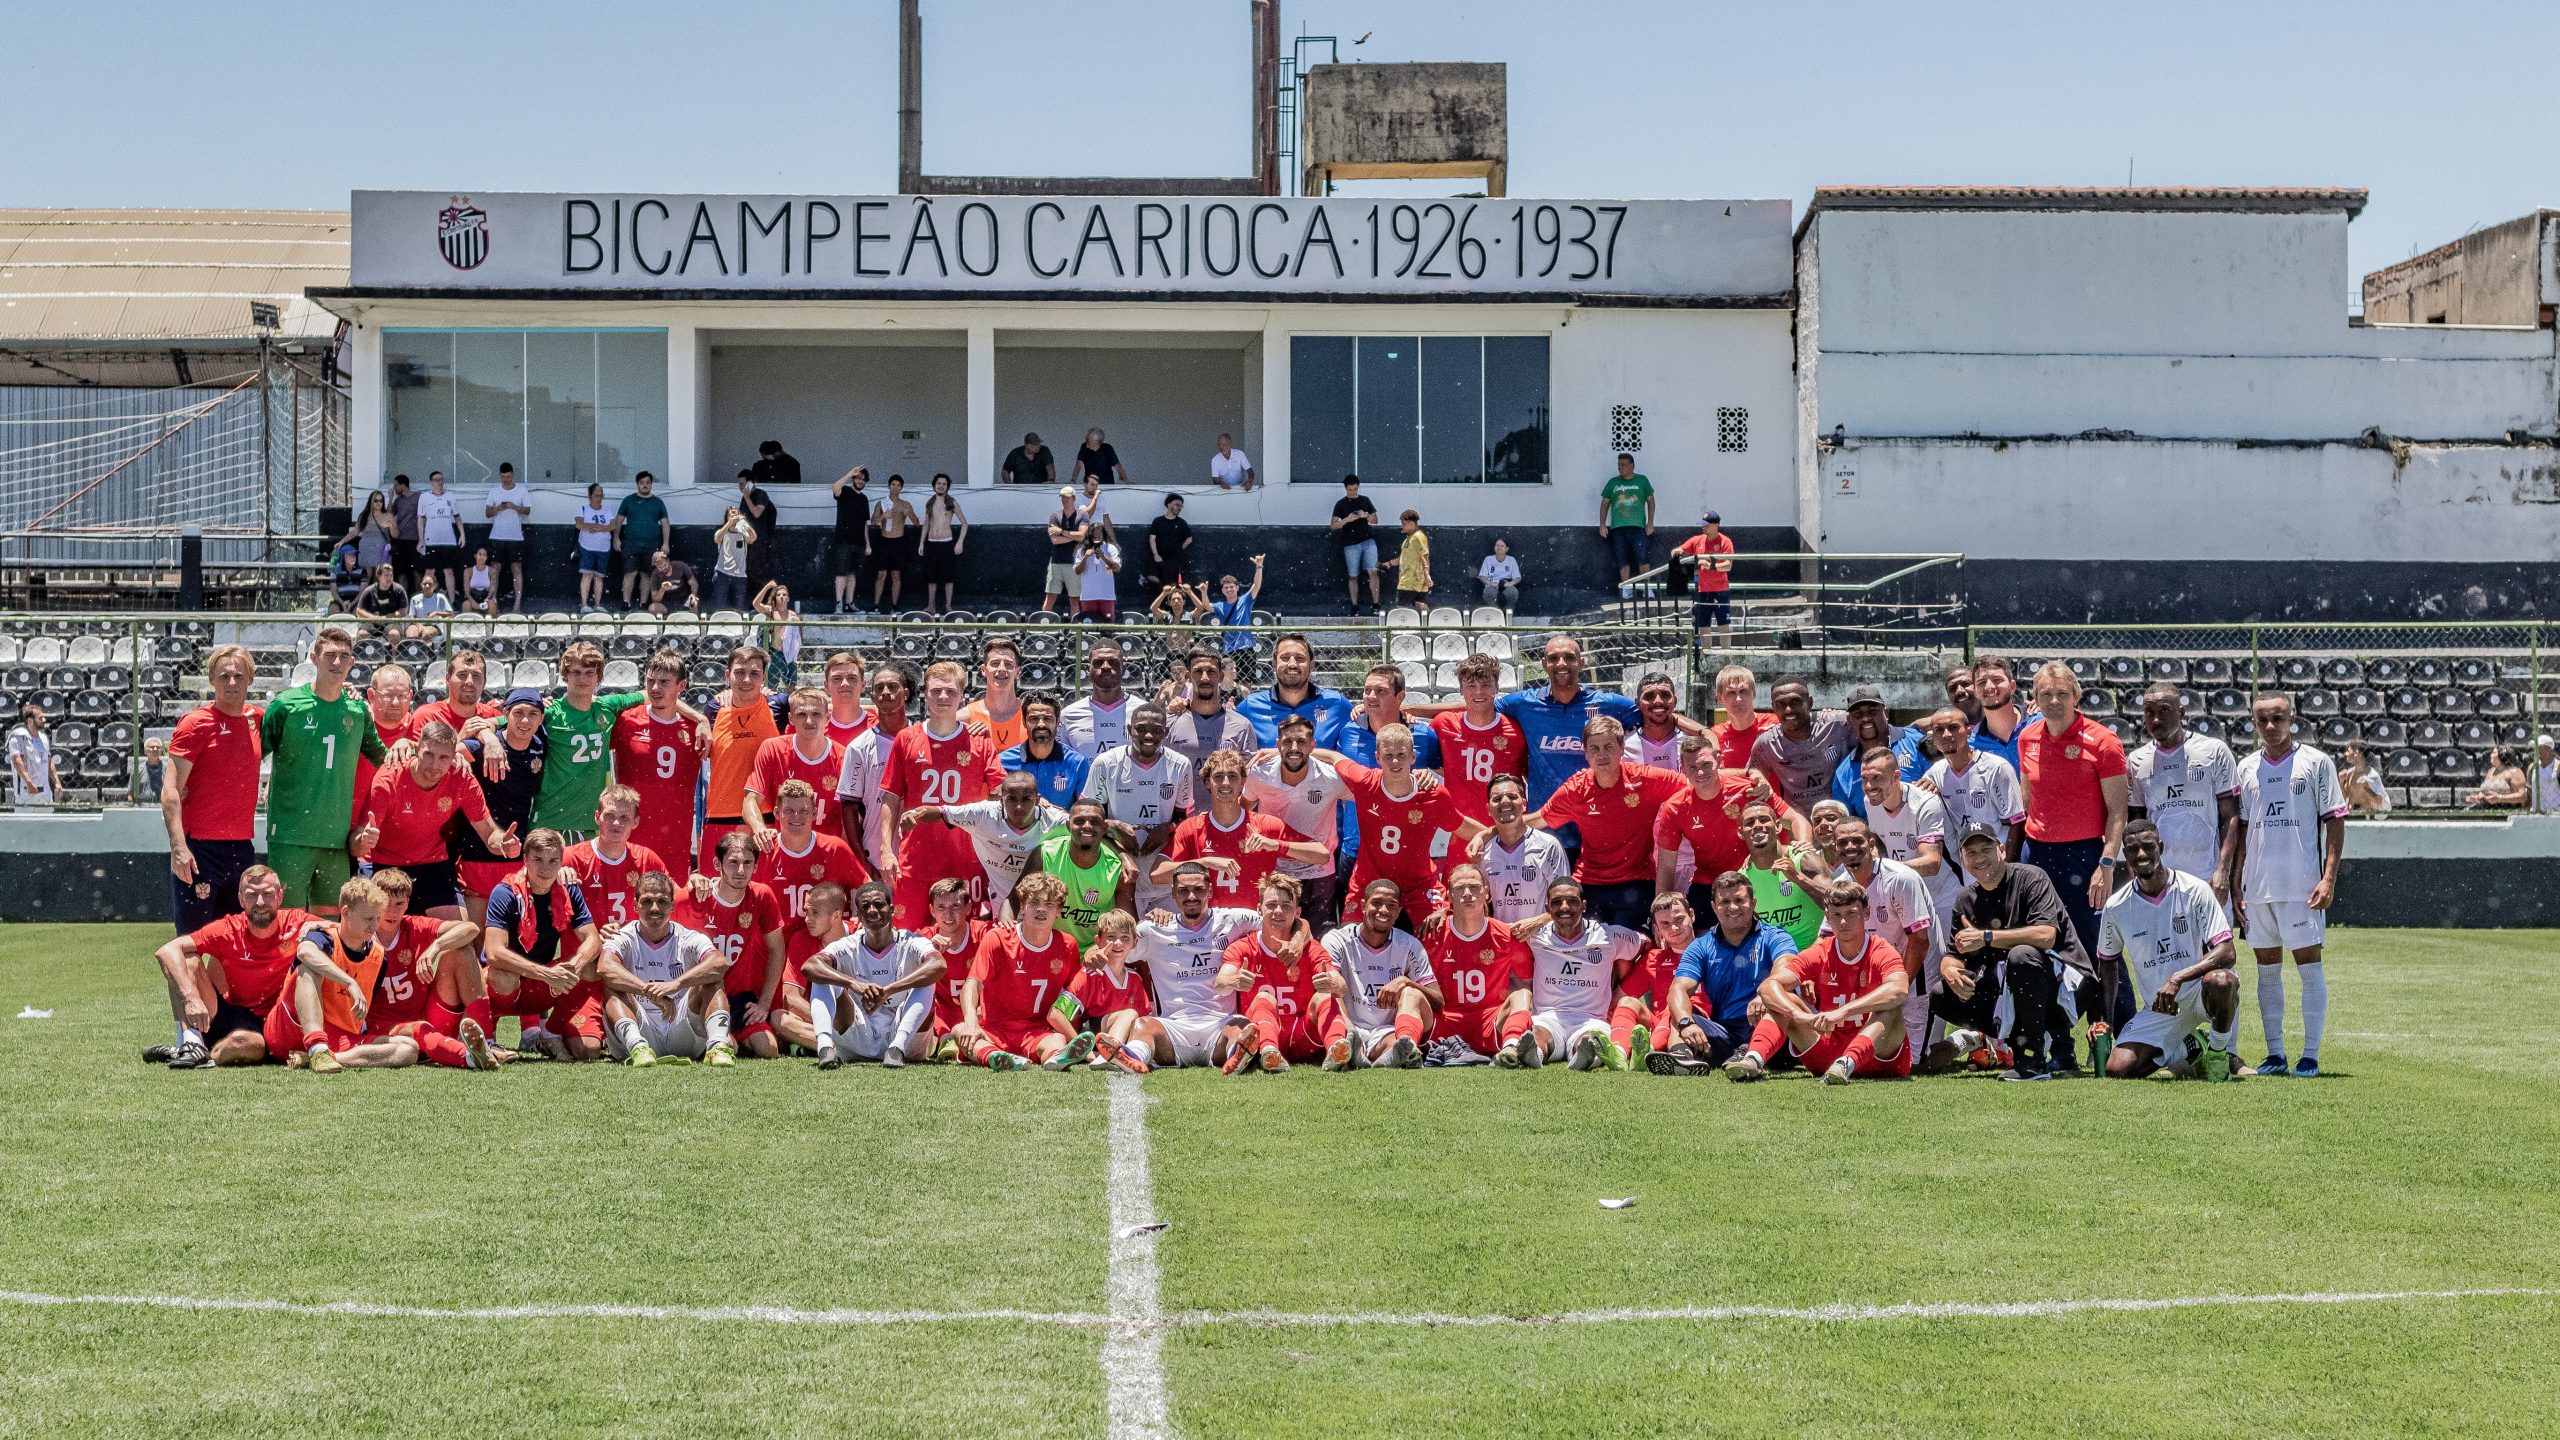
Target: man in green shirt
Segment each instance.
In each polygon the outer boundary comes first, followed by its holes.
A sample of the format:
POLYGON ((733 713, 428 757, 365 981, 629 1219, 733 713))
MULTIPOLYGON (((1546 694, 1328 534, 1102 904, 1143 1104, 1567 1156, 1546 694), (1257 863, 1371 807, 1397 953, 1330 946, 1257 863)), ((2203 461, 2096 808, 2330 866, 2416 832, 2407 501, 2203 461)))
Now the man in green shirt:
POLYGON ((633 608, 635 587, 650 570, 656 553, 670 549, 671 531, 666 503, 653 494, 654 478, 650 471, 640 471, 635 477, 635 493, 620 500, 612 526, 614 548, 622 554, 622 592, 626 609, 633 608))
POLYGON ((1080 949, 1090 950, 1100 916, 1113 909, 1132 910, 1133 884, 1125 856, 1105 840, 1110 824, 1102 797, 1087 796, 1076 799, 1069 811, 1066 833, 1047 840, 1039 850, 1037 871, 1054 876, 1066 884, 1068 895, 1058 926, 1077 938, 1080 949))
POLYGON ((1787 933, 1801 951, 1819 936, 1824 917, 1819 900, 1803 884, 1798 867, 1807 863, 1808 850, 1791 851, 1781 846, 1782 831, 1771 805, 1766 800, 1747 801, 1737 824, 1748 849, 1748 857, 1740 872, 1751 886, 1758 918, 1787 933))
POLYGON ((268 799, 268 855, 284 886, 283 906, 335 917, 339 890, 351 876, 350 830, 358 799, 355 789, 358 756, 380 763, 388 754, 363 698, 347 690, 346 680, 354 661, 353 636, 334 626, 319 630, 312 649, 313 681, 287 689, 267 705, 261 727, 264 750, 273 758, 268 799))
POLYGON ((1655 494, 1648 478, 1635 470, 1635 458, 1630 452, 1617 455, 1617 473, 1602 486, 1600 532, 1610 544, 1619 568, 1619 582, 1626 582, 1637 570, 1649 567, 1649 541, 1655 522, 1655 494))

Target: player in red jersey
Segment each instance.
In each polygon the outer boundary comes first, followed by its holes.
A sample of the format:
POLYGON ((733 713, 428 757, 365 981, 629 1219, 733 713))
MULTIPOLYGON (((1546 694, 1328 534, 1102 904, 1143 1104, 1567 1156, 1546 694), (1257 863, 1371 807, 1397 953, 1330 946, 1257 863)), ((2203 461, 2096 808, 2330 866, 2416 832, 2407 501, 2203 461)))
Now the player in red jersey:
POLYGON ((1375 733, 1378 768, 1372 769, 1333 751, 1318 749, 1315 756, 1333 766, 1356 811, 1360 848, 1343 895, 1344 916, 1356 915, 1360 896, 1372 880, 1394 880, 1403 898, 1403 928, 1417 930, 1424 917, 1445 905, 1444 872, 1486 826, 1464 815, 1444 785, 1426 785, 1413 769, 1415 746, 1409 727, 1391 724, 1375 733))
POLYGON ((399 1068, 416 1064, 420 1051, 413 1041, 400 1037, 368 1041, 365 1028, 383 956, 374 938, 385 897, 367 877, 354 877, 343 883, 336 898, 339 919, 310 921, 295 952, 295 971, 264 1023, 264 1041, 268 1054, 291 1066, 325 1074, 348 1068, 399 1068))
POLYGON ((1745 867, 1750 850, 1740 833, 1739 818, 1744 807, 1757 801, 1769 805, 1789 840, 1801 844, 1810 838, 1809 826, 1771 789, 1766 775, 1755 770, 1723 767, 1712 739, 1684 734, 1681 741, 1681 770, 1690 787, 1666 801, 1652 819, 1655 893, 1686 893, 1693 917, 1712 912, 1711 884, 1718 875, 1745 867))
POLYGON ((744 1054, 772 1059, 778 1052, 770 1021, 784 973, 786 942, 783 906, 773 888, 756 880, 760 861, 751 839, 742 831, 732 831, 716 843, 717 875, 693 877, 673 912, 674 923, 709 937, 728 963, 724 983, 730 1007, 730 1037, 744 1054))
POLYGON ((1212 751, 1201 763, 1194 778, 1209 791, 1209 808, 1177 821, 1171 842, 1155 864, 1150 879, 1155 886, 1169 888, 1176 868, 1186 861, 1199 861, 1212 872, 1212 905, 1242 907, 1246 898, 1260 895, 1260 881, 1285 859, 1307 866, 1330 860, 1332 851, 1326 845, 1304 838, 1276 817, 1245 810, 1246 758, 1233 750, 1212 751))
MULTIPOLYGON (((686 682, 686 661, 673 651, 661 650, 649 658, 642 681, 648 703, 625 710, 615 721, 609 740, 614 780, 636 794, 638 822, 631 838, 668 865, 692 863, 696 790, 703 765, 699 727, 679 709, 686 682)), ((621 917, 620 924, 636 918, 636 909, 621 917)))
MULTIPOLYGON (((755 879, 773 892, 780 904, 786 935, 780 985, 772 1000, 765 1002, 766 1020, 782 1040, 814 1048, 815 1032, 810 1028, 806 989, 791 962, 792 939, 805 933, 804 919, 813 889, 830 883, 854 890, 871 877, 851 845, 816 828, 812 818, 819 808, 819 791, 805 780, 791 779, 778 785, 776 828, 768 832, 775 843, 759 857, 755 879)), ((750 1054, 764 1053, 751 1041, 750 1054)))
POLYGON ((494 1022, 477 959, 479 927, 468 920, 446 920, 410 913, 413 878, 398 868, 377 869, 371 877, 385 899, 373 934, 383 959, 362 1033, 367 1044, 402 1038, 415 1045, 422 1059, 447 1068, 491 1070, 501 1061, 487 1041, 494 1022))
POLYGON ((795 778, 809 784, 818 801, 813 822, 820 833, 844 839, 841 814, 834 795, 843 769, 843 747, 827 736, 827 695, 815 687, 802 686, 789 694, 791 732, 761 742, 745 789, 741 812, 746 828, 761 850, 769 848, 774 828, 771 818, 783 784, 795 778))
POLYGON ((853 904, 846 885, 826 880, 812 885, 803 902, 799 923, 786 926, 782 985, 768 1019, 779 1044, 817 1052, 819 1039, 811 1009, 806 963, 829 945, 849 933, 848 914, 853 904))
POLYGON ((1425 945, 1444 1004, 1433 1030, 1433 1039, 1457 1038, 1486 1057, 1493 1057, 1531 1027, 1528 1005, 1530 950, 1490 915, 1491 888, 1483 871, 1471 862, 1453 868, 1448 881, 1449 910, 1428 928, 1425 945))
POLYGON ((369 793, 360 798, 358 827, 351 835, 350 852, 375 866, 405 869, 415 885, 414 902, 420 913, 445 921, 465 918, 464 890, 446 833, 458 820, 471 828, 491 853, 513 859, 522 849, 512 830, 494 821, 479 782, 457 760, 456 734, 441 721, 430 721, 416 737, 411 759, 382 766, 369 793))
POLYGON ((566 871, 564 838, 556 831, 538 826, 524 838, 522 866, 495 886, 487 903, 482 936, 490 998, 496 1014, 521 1017, 520 1054, 536 1054, 563 1061, 590 1061, 602 1054, 602 993, 595 976, 601 941, 575 876, 566 871))
MULTIPOLYGON (((945 972, 933 993, 933 1023, 937 1034, 947 1036, 965 1018, 960 997, 972 963, 994 924, 974 913, 974 903, 966 881, 949 878, 934 883, 927 897, 933 922, 921 932, 944 960, 945 972)), ((956 1058, 956 1050, 948 1055, 937 1054, 936 1059, 956 1058)))
POLYGON ((966 834, 946 826, 923 826, 901 835, 898 820, 904 806, 968 804, 988 799, 1003 776, 991 738, 961 725, 958 717, 966 672, 959 664, 943 660, 926 668, 923 686, 927 717, 923 724, 900 731, 890 744, 879 782, 883 845, 891 851, 886 879, 891 883, 900 925, 918 930, 930 920, 930 890, 937 879, 958 878, 971 883, 972 902, 984 907, 987 887, 973 840, 966 834))
POLYGON ((1684 897, 1674 893, 1655 896, 1651 916, 1651 944, 1622 969, 1610 1018, 1611 1039, 1631 1057, 1631 1065, 1641 1067, 1651 1050, 1668 1048, 1673 1041, 1668 996, 1681 957, 1695 938, 1694 915, 1684 897))
POLYGON ((243 872, 236 888, 240 911, 173 938, 155 952, 171 996, 177 1037, 165 1055, 145 1051, 146 1060, 162 1059, 172 1070, 261 1064, 267 1059, 262 1026, 289 979, 302 930, 313 919, 306 912, 281 908, 283 884, 275 869, 254 864, 243 872))
POLYGON ((1596 714, 1583 725, 1583 744, 1587 767, 1562 782, 1533 818, 1533 823, 1552 830, 1575 824, 1582 838, 1574 875, 1581 884, 1591 916, 1605 923, 1636 930, 1647 923, 1656 877, 1654 823, 1658 810, 1690 787, 1679 773, 1636 763, 1626 758, 1627 736, 1619 720, 1596 714))
POLYGON ((1736 664, 1723 667, 1715 677, 1715 692, 1724 717, 1707 731, 1716 751, 1718 767, 1729 770, 1748 770, 1751 751, 1759 736, 1777 724, 1776 715, 1757 710, 1758 686, 1756 676, 1748 667, 1736 664))
POLYGON ((1836 886, 1823 903, 1829 930, 1800 954, 1779 959, 1759 991, 1767 1013, 1755 1028, 1749 1046, 1726 1063, 1724 1072, 1733 1080, 1760 1080, 1781 1043, 1828 1086, 1871 1077, 1908 1078, 1912 1069, 1912 1047, 1906 1044, 1901 1005, 1908 983, 1902 954, 1867 927, 1869 901, 1861 886, 1836 886))
POLYGON ((991 930, 977 953, 962 991, 963 1021, 952 1033, 962 1061, 996 1070, 1019 1070, 1035 1062, 1050 1070, 1065 1070, 1091 1054, 1092 1036, 1078 1032, 1071 1038, 1049 1024, 1050 1006, 1080 971, 1077 942, 1056 925, 1066 898, 1065 884, 1045 873, 1023 878, 1013 894, 1018 922, 991 930))
POLYGON ((1439 741, 1443 782, 1462 814, 1483 825, 1493 823, 1486 790, 1497 775, 1526 776, 1527 742, 1516 721, 1497 712, 1495 705, 1499 684, 1499 661, 1482 654, 1475 654, 1458 663, 1457 671, 1463 708, 1441 712, 1429 722, 1439 741))
POLYGON ((414 723, 421 726, 430 721, 443 721, 465 740, 494 731, 502 715, 501 707, 486 698, 486 660, 478 650, 463 646, 454 650, 448 660, 444 697, 416 708, 414 723))
MULTIPOLYGON (((261 736, 262 708, 248 702, 248 691, 255 679, 255 660, 245 647, 222 644, 208 654, 204 668, 212 699, 181 718, 167 744, 160 803, 169 845, 174 927, 182 935, 238 912, 239 877, 256 862, 255 839, 263 746, 261 736)), ((173 987, 170 994, 174 1014, 183 998, 173 987)))
POLYGON ((601 792, 596 813, 594 837, 569 848, 564 866, 575 875, 603 937, 609 940, 614 931, 637 920, 636 881, 642 873, 673 873, 661 853, 634 841, 642 799, 633 788, 616 783, 601 792))
POLYGON ((837 651, 828 656, 824 671, 824 690, 828 699, 829 715, 826 726, 829 738, 841 747, 850 745, 867 733, 876 723, 876 713, 864 700, 864 661, 852 651, 837 651))
POLYGON ((1162 1033, 1146 976, 1128 964, 1137 940, 1136 919, 1127 910, 1113 909, 1095 921, 1095 945, 1085 966, 1051 1008, 1051 1024, 1069 1037, 1086 1028, 1094 1033, 1092 1066, 1140 1075, 1149 1073, 1156 1040, 1162 1033))
MULTIPOLYGON (((387 663, 375 670, 366 687, 366 706, 383 745, 395 755, 407 753, 399 748, 415 741, 421 721, 414 708, 414 680, 406 667, 387 663)), ((376 763, 359 753, 356 758, 354 802, 350 812, 351 830, 357 828, 378 769, 376 763)))
MULTIPOLYGON (((1325 1061, 1330 1069, 1350 1064, 1351 1044, 1341 1006, 1342 980, 1320 947, 1296 944, 1300 919, 1298 882, 1275 873, 1262 881, 1259 929, 1232 942, 1224 953, 1214 988, 1239 995, 1241 1010, 1248 1022, 1220 1068, 1228 1074, 1249 1072, 1257 1067, 1267 1073, 1284 1073, 1294 1061, 1325 1061)), ((1387 737, 1379 736, 1382 755, 1387 737)))

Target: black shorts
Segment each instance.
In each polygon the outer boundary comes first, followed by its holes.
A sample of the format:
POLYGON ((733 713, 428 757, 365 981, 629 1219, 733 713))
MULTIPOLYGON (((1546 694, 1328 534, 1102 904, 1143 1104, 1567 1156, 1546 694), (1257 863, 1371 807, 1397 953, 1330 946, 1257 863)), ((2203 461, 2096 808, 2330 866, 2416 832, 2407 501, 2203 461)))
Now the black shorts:
POLYGON ((440 907, 463 907, 466 903, 455 860, 447 860, 410 865, 368 867, 368 874, 383 869, 397 868, 410 877, 412 884, 410 913, 423 914, 440 907))
POLYGON ((923 577, 926 584, 952 584, 956 582, 957 554, 955 540, 927 540, 922 545, 923 577))
POLYGON ((225 996, 218 999, 216 1012, 203 1031, 206 1043, 210 1045, 238 1032, 263 1033, 264 1017, 235 1003, 225 996))
POLYGON ((620 561, 622 574, 627 577, 646 575, 652 568, 657 551, 653 549, 638 549, 626 548, 621 553, 620 561))
POLYGON ((859 573, 866 559, 864 546, 861 541, 836 538, 830 544, 830 573, 839 576, 847 576, 859 573))
POLYGON ((903 571, 912 563, 916 552, 917 536, 912 531, 896 537, 881 536, 873 542, 873 563, 876 570, 903 571))
POLYGON ((183 883, 171 874, 172 918, 178 934, 190 933, 227 916, 241 912, 238 891, 240 876, 257 861, 253 841, 213 841, 188 838, 188 847, 195 859, 196 881, 192 884, 183 883))
POLYGON ((1729 590, 1699 592, 1693 598, 1693 628, 1728 627, 1731 622, 1731 599, 1729 590))
POLYGON ((524 560, 524 542, 520 540, 492 540, 488 543, 493 566, 521 566, 524 560))

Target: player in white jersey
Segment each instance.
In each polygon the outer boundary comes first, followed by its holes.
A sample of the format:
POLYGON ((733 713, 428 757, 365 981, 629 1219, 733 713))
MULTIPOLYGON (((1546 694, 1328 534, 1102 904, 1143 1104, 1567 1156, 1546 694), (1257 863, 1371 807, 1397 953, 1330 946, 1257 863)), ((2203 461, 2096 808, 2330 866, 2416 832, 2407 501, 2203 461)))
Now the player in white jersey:
POLYGON ((1213 908, 1208 904, 1213 882, 1208 867, 1189 862, 1177 869, 1171 887, 1174 912, 1170 919, 1151 911, 1141 922, 1130 962, 1145 968, 1153 986, 1162 1032, 1151 1059, 1156 1065, 1199 1066, 1221 1064, 1245 1028, 1232 991, 1219 991, 1215 984, 1227 946, 1261 926, 1259 911, 1240 908, 1213 908))
POLYGON ((2177 687, 2164 683, 2151 686, 2142 696, 2142 726, 2151 739, 2127 756, 2129 814, 2151 818, 2158 830, 2166 864, 2206 882, 2219 898, 2230 895, 2230 862, 2236 841, 2239 787, 2238 766, 2230 746, 2215 738, 2189 731, 2177 687))
POLYGON ((926 1058, 935 1043, 930 1023, 935 989, 947 972, 947 960, 929 939, 894 928, 894 900, 888 887, 876 881, 862 885, 850 900, 861 928, 834 939, 804 963, 820 1069, 835 1069, 847 1058, 877 1061, 888 1069, 926 1058))
POLYGON ((1135 700, 1122 689, 1125 661, 1120 643, 1107 637, 1094 641, 1087 651, 1087 672, 1091 693, 1069 702, 1060 712, 1057 730, 1058 743, 1090 760, 1127 740, 1126 724, 1135 700))
POLYGON ((1496 825, 1480 839, 1481 853, 1475 860, 1490 889, 1492 917, 1508 925, 1545 914, 1548 886, 1571 875, 1573 864, 1553 832, 1529 826, 1525 781, 1518 776, 1499 775, 1488 786, 1488 807, 1496 825))
POLYGON ((1305 913, 1327 916, 1339 914, 1337 862, 1341 808, 1350 798, 1333 767, 1313 758, 1313 721, 1304 715, 1291 715, 1278 722, 1274 753, 1248 760, 1245 795, 1248 805, 1263 814, 1275 817, 1300 835, 1324 845, 1329 854, 1323 862, 1302 862, 1283 857, 1277 871, 1300 882, 1305 913))
POLYGON ((1128 714, 1126 743, 1102 751, 1092 761, 1082 794, 1103 799, 1109 819, 1127 825, 1137 834, 1131 859, 1140 914, 1162 907, 1169 897, 1166 888, 1153 883, 1149 873, 1171 836, 1175 825, 1193 806, 1193 766, 1187 758, 1164 747, 1168 719, 1161 707, 1149 703, 1132 706, 1128 714))
POLYGON ((640 875, 634 884, 637 922, 620 928, 598 957, 598 978, 605 990, 604 1005, 608 1046, 613 1057, 636 1067, 654 1066, 662 1057, 725 1066, 735 1062, 729 1027, 729 1006, 722 987, 729 960, 706 935, 670 922, 676 896, 672 879, 661 870, 640 875))
POLYGON ((2348 809, 2332 759, 2313 747, 2296 745, 2292 739, 2293 709, 2288 695, 2269 693, 2252 704, 2252 722, 2261 744, 2257 756, 2241 762, 2239 810, 2242 825, 2235 864, 2241 878, 2234 909, 2257 962, 2257 993, 2269 1054, 2257 1069, 2260 1075, 2285 1074, 2283 958, 2290 950, 2300 976, 2304 1047, 2290 1073, 2306 1078, 2318 1075, 2318 1051, 2325 1030, 2328 996, 2322 960, 2326 911, 2334 899, 2348 809))
POLYGON ((968 834, 987 880, 990 911, 1000 917, 1018 880, 1037 863, 1040 847, 1066 828, 1066 813, 1041 800, 1037 779, 1026 770, 1007 774, 990 800, 950 806, 922 805, 901 811, 901 835, 921 822, 940 822, 968 834))
POLYGON ((1346 983, 1341 1006, 1349 1027, 1353 1067, 1418 1068, 1422 1059, 1421 1043, 1442 1003, 1441 991, 1424 947, 1414 935, 1395 927, 1402 914, 1402 893, 1392 880, 1372 880, 1362 895, 1359 923, 1338 928, 1322 938, 1323 948, 1346 983))
MULTIPOLYGON (((1944 947, 1943 931, 1937 921, 1937 910, 1926 882, 1911 866, 1886 856, 1871 821, 1844 816, 1834 823, 1834 840, 1841 866, 1826 878, 1803 877, 1807 889, 1826 904, 1834 888, 1855 883, 1868 898, 1866 932, 1885 941, 1902 956, 1908 988, 1902 1000, 1904 1034, 1916 1045, 1915 1057, 1927 1054, 1927 1029, 1930 1019, 1930 981, 1944 947)), ((1877 751, 1890 758, 1890 750, 1877 751)))
POLYGON ((1951 853, 1946 807, 1938 795, 1901 781, 1898 760, 1887 746, 1872 748, 1860 761, 1860 779, 1866 806, 1866 824, 1889 858, 1903 863, 1920 876, 1930 895, 1938 936, 1942 938, 1965 879, 1951 853))
POLYGON ((1494 1060, 1505 1068, 1536 1068, 1549 1060, 1566 1059, 1571 1070, 1629 1069, 1629 1055, 1610 1038, 1608 1021, 1620 966, 1642 955, 1648 940, 1637 932, 1587 919, 1583 890, 1578 881, 1563 878, 1548 886, 1544 914, 1513 925, 1513 933, 1531 952, 1530 997, 1531 1027, 1494 1060))
POLYGON ((1971 823, 1990 825, 2012 852, 2011 833, 2025 818, 2023 792, 2015 768, 2002 757, 1970 747, 1971 726, 1960 709, 1948 708, 1926 717, 1918 726, 1940 756, 1918 783, 1938 796, 1945 808, 1945 823, 1951 832, 1960 834, 1971 823))
POLYGON ((2132 881, 2113 895, 2102 912, 2098 950, 2103 974, 2115 973, 2108 960, 2122 958, 2144 1007, 2128 1022, 2106 1061, 2107 1078, 2140 1078, 2163 1066, 2188 1073, 2188 1041, 2199 1028, 2210 1029, 2209 1042, 2194 1057, 2193 1072, 2215 1081, 2230 1079, 2237 1067, 2235 1027, 2238 993, 2233 935, 2222 906, 2204 880, 2165 864, 2165 845, 2154 821, 2138 818, 2128 822, 2122 841, 2132 881))
POLYGON ((841 813, 847 817, 845 836, 875 873, 882 871, 889 852, 885 810, 879 803, 881 778, 895 733, 905 725, 909 686, 903 672, 891 665, 881 665, 873 675, 871 689, 878 721, 845 743, 844 762, 836 790, 841 813), (850 820, 855 815, 863 817, 858 832, 850 820))

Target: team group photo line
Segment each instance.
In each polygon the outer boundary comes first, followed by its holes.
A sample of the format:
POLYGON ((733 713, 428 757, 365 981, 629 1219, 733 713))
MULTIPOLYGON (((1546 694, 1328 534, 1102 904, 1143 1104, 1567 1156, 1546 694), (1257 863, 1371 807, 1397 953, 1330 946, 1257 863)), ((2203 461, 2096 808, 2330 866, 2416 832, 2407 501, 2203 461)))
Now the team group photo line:
POLYGON ((1945 707, 1902 727, 1872 684, 1818 710, 1808 683, 1729 666, 1714 676, 1715 724, 1695 720, 1672 676, 1644 675, 1633 698, 1586 684, 1580 642, 1559 632, 1537 654, 1544 681, 1508 691, 1491 656, 1461 661, 1455 700, 1409 705, 1397 666, 1371 666, 1356 696, 1317 685, 1309 640, 1279 637, 1265 688, 1241 686, 1232 651, 1190 650, 1152 695, 1131 692, 1119 641, 1098 633, 1082 643, 1083 693, 1024 693, 1015 643, 991 637, 971 667, 825 656, 816 682, 767 687, 775 659, 755 643, 728 655, 725 689, 691 704, 683 655, 655 654, 636 693, 602 693, 603 651, 579 640, 559 656, 560 691, 487 691, 485 658, 457 648, 435 699, 392 663, 352 690, 355 635, 329 624, 312 641, 307 680, 257 706, 251 652, 221 645, 204 662, 212 698, 176 726, 163 781, 175 937, 157 950, 175 1030, 143 1058, 178 1070, 277 1063, 318 1073, 419 1064, 485 1071, 524 1061, 733 1065, 748 1058, 1058 1070, 1211 1066, 1227 1074, 1481 1065, 1756 1080, 1794 1068, 1831 1085, 1936 1072, 1996 1072, 2001 1079, 2316 1076, 2328 1006, 2321 950, 2350 806, 2332 758, 2301 742, 2287 695, 2256 698, 2251 755, 2189 729, 2174 686, 2146 692, 2135 751, 2079 708, 2080 682, 2058 661, 2021 676, 1995 656, 1944 673, 1945 707), (2269 1054, 2252 1068, 2234 1052, 2245 943, 2269 1054), (2300 1047, 2287 1052, 2286 969, 2296 976, 2300 1047))

